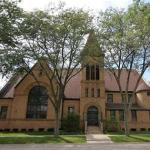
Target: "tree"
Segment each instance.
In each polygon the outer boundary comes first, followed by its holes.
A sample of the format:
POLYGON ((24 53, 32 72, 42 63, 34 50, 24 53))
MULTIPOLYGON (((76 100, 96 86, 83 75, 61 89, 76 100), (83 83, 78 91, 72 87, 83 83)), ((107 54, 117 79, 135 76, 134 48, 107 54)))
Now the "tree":
POLYGON ((133 92, 134 100, 135 96, 136 90, 142 77, 144 73, 150 65, 150 61, 149 36, 149 16, 148 5, 140 3, 143 6, 137 5, 136 1, 127 11, 109 8, 105 12, 101 12, 98 19, 98 23, 97 28, 99 40, 102 49, 105 53, 105 66, 114 76, 118 85, 124 107, 124 113, 125 119, 124 123, 125 129, 125 134, 129 136, 129 132, 128 121, 129 111, 132 105, 133 100, 129 102, 128 95, 129 82, 131 77, 131 73, 133 69, 137 70, 139 73, 139 77, 136 82, 133 92), (125 70, 127 74, 126 82, 125 89, 121 86, 121 75, 125 70), (139 7, 146 7, 146 10, 140 11, 139 7), (125 93, 125 98, 124 96, 125 93))
POLYGON ((149 3, 145 3, 136 0, 129 8, 128 11, 127 18, 132 26, 133 26, 132 30, 135 32, 131 33, 135 35, 133 36, 137 38, 138 47, 136 60, 134 65, 138 71, 139 73, 139 77, 137 81, 133 92, 135 93, 137 88, 140 81, 140 80, 147 69, 149 69, 150 65, 150 14, 150 7, 149 3))
POLYGON ((129 23, 129 26, 131 26, 131 31, 133 31, 133 33, 132 33, 135 38, 136 43, 137 47, 135 57, 133 62, 131 58, 132 63, 130 62, 131 66, 132 64, 130 71, 131 69, 135 69, 138 71, 139 75, 139 76, 136 81, 133 91, 133 97, 129 102, 129 104, 127 108, 128 110, 128 112, 131 108, 133 101, 135 101, 136 97, 136 91, 143 75, 144 75, 145 71, 149 69, 150 67, 150 14, 150 6, 148 3, 144 3, 140 1, 136 0, 135 0, 131 6, 129 8, 127 14, 127 19, 129 23))
POLYGON ((49 8, 49 11, 37 11, 29 13, 24 13, 22 21, 20 22, 18 26, 20 34, 17 39, 18 43, 15 47, 7 47, 1 56, 1 72, 4 74, 15 72, 24 72, 30 73, 37 83, 37 84, 41 84, 40 83, 35 73, 31 71, 31 65, 38 61, 39 67, 39 72, 42 68, 42 71, 46 76, 52 93, 49 95, 49 99, 53 106, 55 111, 56 120, 55 133, 56 137, 59 133, 59 130, 61 113, 61 109, 64 97, 65 88, 69 80, 78 73, 82 70, 80 63, 82 59, 80 54, 82 50, 85 43, 84 36, 87 32, 91 26, 91 18, 88 13, 80 9, 66 9, 61 5, 57 8, 55 7, 49 8))
POLYGON ((2 0, 0 2, 0 49, 6 45, 6 46, 10 45, 11 46, 15 46, 16 43, 17 45, 17 41, 16 37, 19 33, 18 28, 18 24, 21 20, 22 14, 22 9, 17 6, 17 5, 19 1, 18 0, 14 1, 2 0))
MULTIPOLYGON (((7 49, 14 49, 14 53, 16 48, 15 47, 19 45, 18 40, 19 35, 20 37, 19 25, 22 21, 23 14, 23 10, 22 9, 18 7, 19 0, 10 1, 8 0, 1 0, 0 3, 0 62, 4 61, 3 60, 3 54, 6 53, 7 53, 7 49)), ((10 69, 6 70, 8 71, 5 70, 5 74, 2 75, 4 76, 10 73, 10 69)), ((4 73, 3 66, 2 68, 1 66, 0 71, 4 73)), ((1 65, 2 67, 2 62, 1 65)))

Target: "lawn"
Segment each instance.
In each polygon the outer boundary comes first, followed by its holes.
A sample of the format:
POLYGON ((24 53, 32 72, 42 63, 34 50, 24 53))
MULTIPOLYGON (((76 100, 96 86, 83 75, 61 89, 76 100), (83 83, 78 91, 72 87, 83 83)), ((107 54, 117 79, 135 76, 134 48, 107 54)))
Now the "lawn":
POLYGON ((54 135, 50 135, 46 132, 47 133, 42 133, 36 132, 34 133, 0 133, 0 144, 18 144, 35 143, 85 143, 86 141, 86 139, 84 135, 61 135, 58 137, 52 136, 54 135))
POLYGON ((150 134, 132 134, 128 137, 124 135, 120 134, 112 134, 108 136, 110 137, 112 141, 117 142, 150 142, 150 134))

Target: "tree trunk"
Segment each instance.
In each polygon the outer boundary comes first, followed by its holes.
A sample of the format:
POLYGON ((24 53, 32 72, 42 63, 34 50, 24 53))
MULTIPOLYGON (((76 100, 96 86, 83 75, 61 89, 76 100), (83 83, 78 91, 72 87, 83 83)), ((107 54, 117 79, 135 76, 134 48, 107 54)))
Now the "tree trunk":
POLYGON ((59 111, 55 111, 56 120, 55 121, 55 129, 54 133, 56 137, 58 137, 60 133, 59 129, 60 125, 59 115, 59 111))
POLYGON ((55 136, 58 137, 60 133, 59 129, 61 124, 60 121, 61 118, 59 118, 63 116, 61 116, 62 114, 62 109, 63 105, 62 107, 63 102, 63 98, 64 88, 63 86, 60 86, 60 90, 58 95, 57 108, 55 111, 56 120, 55 125, 55 136))
POLYGON ((129 127, 128 123, 129 113, 127 104, 123 104, 125 105, 124 109, 125 107, 124 112, 125 120, 124 121, 125 131, 125 135, 128 136, 129 136, 129 127))
POLYGON ((123 106, 124 106, 124 129, 125 129, 125 134, 126 136, 129 136, 129 125, 128 125, 128 118, 129 118, 129 109, 128 109, 128 104, 127 104, 128 97, 126 92, 126 94, 125 97, 123 96, 123 92, 121 91, 121 98, 122 98, 123 106), (124 99, 124 98, 126 98, 124 99))

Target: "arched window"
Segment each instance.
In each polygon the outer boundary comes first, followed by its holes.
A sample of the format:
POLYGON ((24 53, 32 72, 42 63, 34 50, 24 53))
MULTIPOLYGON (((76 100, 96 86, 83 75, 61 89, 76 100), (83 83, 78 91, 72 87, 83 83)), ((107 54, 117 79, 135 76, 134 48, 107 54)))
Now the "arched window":
POLYGON ((47 89, 45 87, 41 86, 34 86, 30 91, 28 96, 28 100, 27 111, 26 117, 30 119, 43 119, 47 117, 47 113, 48 101, 48 96, 47 89))

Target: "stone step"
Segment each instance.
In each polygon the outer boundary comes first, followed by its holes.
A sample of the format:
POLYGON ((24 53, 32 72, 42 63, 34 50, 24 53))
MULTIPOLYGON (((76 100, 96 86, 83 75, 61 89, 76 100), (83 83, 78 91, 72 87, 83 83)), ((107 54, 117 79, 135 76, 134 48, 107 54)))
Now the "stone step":
POLYGON ((97 132, 93 131, 94 132, 87 132, 87 134, 103 134, 101 132, 97 132))
POLYGON ((88 126, 87 129, 87 134, 101 134, 103 132, 101 132, 99 127, 97 126, 88 126))

